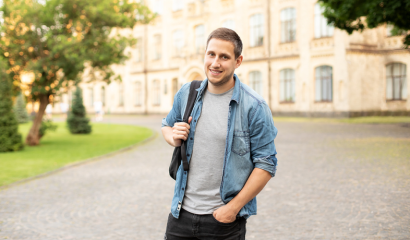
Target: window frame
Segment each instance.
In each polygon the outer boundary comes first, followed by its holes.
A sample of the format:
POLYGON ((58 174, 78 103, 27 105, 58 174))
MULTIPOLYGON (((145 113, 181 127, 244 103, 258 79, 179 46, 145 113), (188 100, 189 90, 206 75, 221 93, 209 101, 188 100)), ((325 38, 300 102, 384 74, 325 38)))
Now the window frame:
POLYGON ((250 71, 248 75, 249 77, 249 86, 257 93, 261 96, 263 96, 263 85, 262 72, 257 70, 253 71, 250 71))
POLYGON ((264 42, 264 17, 262 13, 256 13, 252 15, 251 15, 249 19, 249 25, 250 35, 249 33, 250 39, 250 47, 256 47, 263 46, 264 42))
POLYGON ((205 25, 203 24, 198 24, 200 25, 195 26, 194 30, 195 36, 195 51, 197 54, 202 53, 203 53, 202 50, 204 50, 205 46, 205 25), (201 29, 202 33, 200 32, 198 33, 199 29, 200 31, 201 29))
POLYGON ((315 92, 314 97, 315 95, 315 101, 316 103, 325 102, 333 102, 333 67, 329 65, 320 65, 315 68, 315 78, 314 76, 315 82, 315 89, 314 87, 315 92), (328 84, 329 82, 329 76, 324 76, 323 72, 324 73, 327 69, 328 72, 330 68, 330 84, 328 84), (318 81, 318 71, 320 69, 320 78, 318 81), (318 90, 320 95, 320 99, 318 99, 318 90), (325 90, 322 88, 327 87, 327 91, 325 88, 325 90), (317 85, 319 81, 320 85, 317 85), (330 96, 330 99, 326 97, 330 96), (323 84, 327 82, 327 84, 323 84))
POLYGON ((160 106, 161 102, 161 81, 158 79, 156 79, 152 81, 152 105, 155 106, 160 106))
POLYGON ((385 65, 386 77, 386 101, 406 101, 408 96, 407 89, 407 65, 403 63, 399 62, 391 62, 391 63, 385 65), (396 66, 400 66, 399 75, 395 75, 395 71, 394 67, 396 66), (390 76, 391 80, 391 98, 389 98, 389 76, 390 76), (396 85, 397 81, 394 81, 398 78, 399 85, 398 89, 400 90, 396 91, 397 86, 396 85), (392 66, 391 69, 390 73, 391 75, 387 75, 389 74, 389 66, 392 66), (398 96, 397 98, 395 92, 398 92, 398 96))
POLYGON ((317 39, 331 37, 333 37, 334 33, 334 27, 331 25, 327 24, 327 20, 323 15, 324 9, 320 6, 319 2, 314 5, 314 38, 317 39), (319 28, 317 28, 317 25, 319 25, 319 28), (326 33, 323 32, 325 31, 326 33))
POLYGON ((295 79, 295 70, 291 68, 285 68, 280 70, 279 75, 279 91, 280 91, 279 95, 280 99, 280 103, 295 103, 296 93, 295 95, 296 90, 295 79), (288 97, 288 92, 292 96, 288 97), (289 86, 290 90, 287 90, 289 86))
POLYGON ((295 7, 289 7, 282 9, 280 12, 280 42, 282 43, 286 43, 295 42, 296 40, 297 28, 296 23, 297 25, 297 12, 295 7))

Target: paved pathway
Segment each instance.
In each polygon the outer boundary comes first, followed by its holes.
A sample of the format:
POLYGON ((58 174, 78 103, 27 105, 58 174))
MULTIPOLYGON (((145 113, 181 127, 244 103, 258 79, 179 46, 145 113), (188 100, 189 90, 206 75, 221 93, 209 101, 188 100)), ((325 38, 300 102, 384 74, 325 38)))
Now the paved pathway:
MULTIPOLYGON (((258 199, 258 215, 249 218, 247 239, 410 239, 410 127, 396 125, 359 125, 312 123, 287 123, 277 122, 279 132, 277 143, 279 164, 277 176, 270 181, 258 199)), ((122 153, 63 171, 0 191, 0 239, 26 240, 55 240, 59 239, 96 240, 162 239, 170 206, 174 182, 167 174, 172 149, 159 136, 153 141, 122 153)), ((104 121, 148 126, 159 132, 161 116, 111 118, 104 121)))

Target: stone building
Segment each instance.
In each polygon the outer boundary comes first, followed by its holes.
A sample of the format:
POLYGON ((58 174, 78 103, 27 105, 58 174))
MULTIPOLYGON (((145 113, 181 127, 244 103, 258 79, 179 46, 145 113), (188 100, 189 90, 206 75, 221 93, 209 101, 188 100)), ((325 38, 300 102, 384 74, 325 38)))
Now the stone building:
MULTIPOLYGON (((353 116, 373 114, 410 114, 409 90, 407 68, 410 64, 410 51, 404 49, 402 42, 403 36, 390 36, 388 27, 383 27, 349 35, 345 32, 328 26, 322 14, 322 10, 315 0, 151 0, 147 3, 158 15, 155 21, 148 25, 136 25, 132 32, 139 42, 131 49, 132 57, 123 66, 112 66, 122 76, 123 82, 114 82, 108 85, 101 82, 82 83, 85 105, 88 111, 92 112, 94 102, 102 102, 106 113, 125 114, 158 113, 166 113, 171 109, 174 95, 184 83, 197 79, 204 79, 203 60, 207 36, 216 28, 223 27, 234 29, 241 37, 244 45, 242 66, 235 70, 241 81, 250 86, 263 96, 275 115, 330 116, 353 116)), ((69 102, 69 95, 64 95, 62 99, 69 102)))

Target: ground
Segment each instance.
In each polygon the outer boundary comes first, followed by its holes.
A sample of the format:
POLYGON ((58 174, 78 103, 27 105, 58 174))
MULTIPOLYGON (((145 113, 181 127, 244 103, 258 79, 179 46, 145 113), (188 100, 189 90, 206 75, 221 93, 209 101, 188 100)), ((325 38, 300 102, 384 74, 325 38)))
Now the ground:
MULTIPOLYGON (((353 124, 330 122, 288 122, 278 121, 276 125, 279 131, 276 141, 278 162, 277 174, 258 197, 258 215, 248 219, 246 239, 410 239, 410 128, 408 124, 353 124)), ((168 167, 173 149, 160 136, 161 116, 108 118, 104 121, 146 126, 158 131, 158 135, 154 140, 125 152, 61 171, 54 174, 0 190, 0 239, 26 240, 54 240, 61 239, 89 240, 118 239, 163 239, 167 217, 169 213, 174 184, 168 173, 168 167)))

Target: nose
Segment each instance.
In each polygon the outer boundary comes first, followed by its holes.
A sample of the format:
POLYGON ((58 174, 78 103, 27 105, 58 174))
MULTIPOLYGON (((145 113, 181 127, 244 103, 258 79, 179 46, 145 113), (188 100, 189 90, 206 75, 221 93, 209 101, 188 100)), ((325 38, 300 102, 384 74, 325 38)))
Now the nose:
POLYGON ((214 59, 211 65, 212 68, 219 68, 221 66, 219 62, 219 58, 218 57, 214 58, 214 59))

